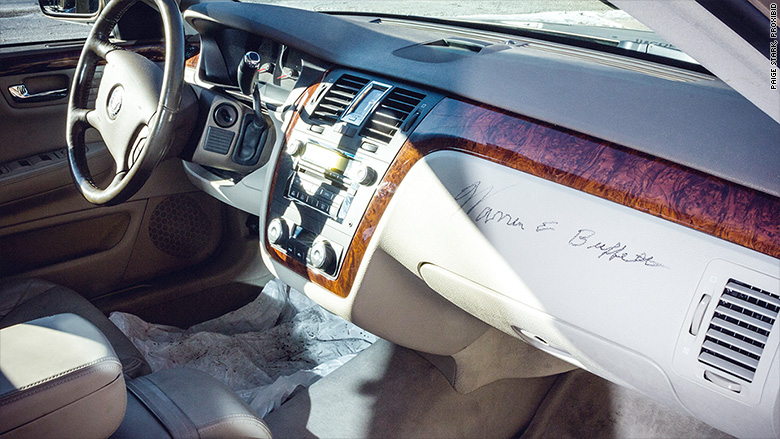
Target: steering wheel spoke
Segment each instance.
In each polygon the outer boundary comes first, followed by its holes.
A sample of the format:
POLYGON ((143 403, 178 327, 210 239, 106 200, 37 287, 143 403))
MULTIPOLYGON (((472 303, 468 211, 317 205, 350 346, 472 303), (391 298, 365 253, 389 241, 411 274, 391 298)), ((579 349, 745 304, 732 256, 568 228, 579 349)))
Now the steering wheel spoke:
POLYGON ((94 114, 94 110, 85 109, 81 108, 70 108, 70 124, 85 124, 91 127, 95 128, 94 114))
POLYGON ((88 48, 101 59, 106 60, 109 53, 116 50, 125 50, 120 48, 120 47, 109 42, 98 39, 93 39, 88 42, 88 48))

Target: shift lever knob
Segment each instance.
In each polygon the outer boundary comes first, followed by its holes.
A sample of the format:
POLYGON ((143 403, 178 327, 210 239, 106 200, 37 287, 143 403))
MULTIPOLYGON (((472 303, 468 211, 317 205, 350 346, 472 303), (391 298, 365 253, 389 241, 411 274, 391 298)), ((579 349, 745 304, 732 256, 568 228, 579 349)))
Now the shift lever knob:
POLYGON ((259 53, 252 51, 248 51, 242 58, 238 66, 237 77, 239 87, 242 93, 246 95, 251 95, 253 91, 254 81, 255 74, 260 66, 261 59, 259 53))

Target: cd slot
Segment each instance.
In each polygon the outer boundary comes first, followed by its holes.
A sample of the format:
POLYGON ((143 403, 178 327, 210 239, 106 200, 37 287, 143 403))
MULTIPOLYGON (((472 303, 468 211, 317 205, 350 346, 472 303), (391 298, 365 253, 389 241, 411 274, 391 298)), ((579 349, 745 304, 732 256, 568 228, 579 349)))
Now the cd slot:
POLYGON ((297 173, 304 175, 310 175, 314 178, 320 178, 324 177, 330 180, 330 184, 334 185, 341 190, 345 190, 350 184, 349 179, 343 175, 324 168, 312 163, 301 161, 298 166, 297 173))

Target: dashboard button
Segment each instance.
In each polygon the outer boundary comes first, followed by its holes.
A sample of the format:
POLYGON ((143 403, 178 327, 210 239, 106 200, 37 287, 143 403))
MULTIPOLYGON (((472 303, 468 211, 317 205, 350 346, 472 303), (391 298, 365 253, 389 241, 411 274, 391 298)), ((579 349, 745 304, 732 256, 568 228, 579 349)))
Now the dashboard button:
POLYGON ((286 152, 291 156, 296 156, 300 155, 304 152, 305 148, 305 144, 300 140, 296 139, 291 141, 287 143, 286 148, 286 152))
POLYGON ((376 152, 378 149, 378 145, 368 142, 362 142, 360 148, 369 152, 376 152))
POLYGON ((285 222, 279 218, 273 218, 269 223, 267 230, 267 236, 270 243, 275 245, 279 245, 283 244, 286 240, 287 236, 287 227, 285 222))
POLYGON ((376 179, 377 173, 371 167, 361 164, 359 164, 355 170, 353 175, 359 184, 366 186, 373 184, 376 179))

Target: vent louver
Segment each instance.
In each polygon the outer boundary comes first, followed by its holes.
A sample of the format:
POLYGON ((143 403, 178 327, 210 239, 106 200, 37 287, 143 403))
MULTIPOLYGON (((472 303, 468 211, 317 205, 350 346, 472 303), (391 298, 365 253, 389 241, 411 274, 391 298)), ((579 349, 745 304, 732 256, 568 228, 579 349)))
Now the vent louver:
POLYGON ((730 279, 723 292, 709 326, 698 358, 700 362, 721 370, 748 382, 752 382, 770 333, 780 310, 780 297, 776 294, 730 279))
POLYGON ((340 77, 327 92, 318 104, 312 113, 310 119, 318 121, 326 125, 333 125, 338 119, 357 94, 369 81, 368 79, 345 74, 340 77))
POLYGON ((378 142, 386 144, 390 142, 395 134, 407 118, 416 107, 425 97, 425 95, 415 92, 399 88, 395 88, 382 101, 361 131, 360 135, 374 140, 378 142))

